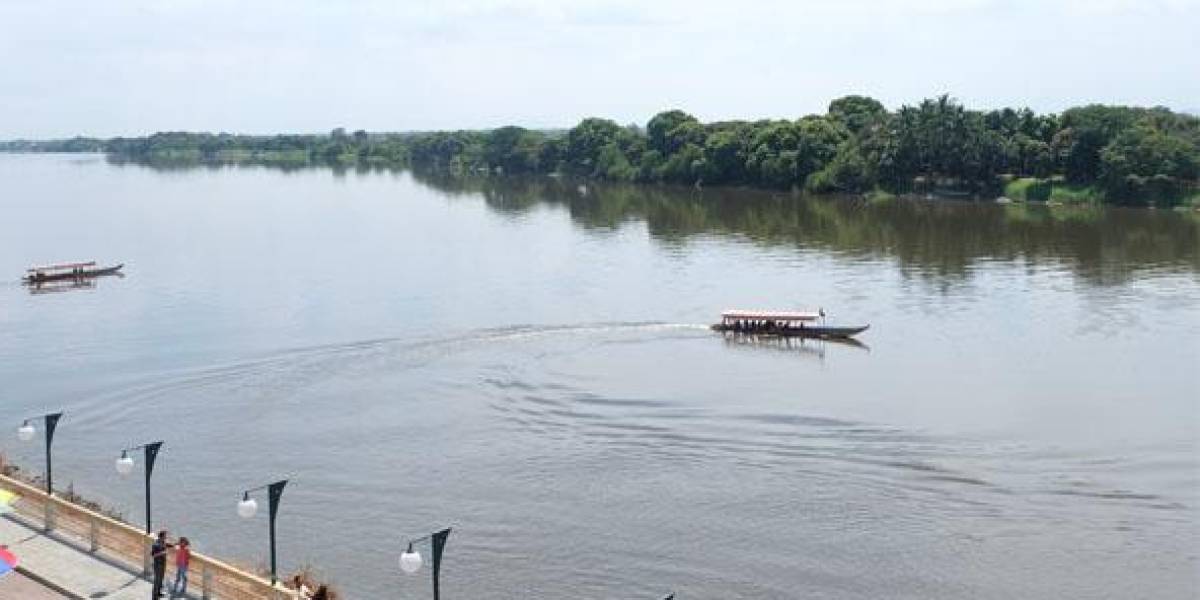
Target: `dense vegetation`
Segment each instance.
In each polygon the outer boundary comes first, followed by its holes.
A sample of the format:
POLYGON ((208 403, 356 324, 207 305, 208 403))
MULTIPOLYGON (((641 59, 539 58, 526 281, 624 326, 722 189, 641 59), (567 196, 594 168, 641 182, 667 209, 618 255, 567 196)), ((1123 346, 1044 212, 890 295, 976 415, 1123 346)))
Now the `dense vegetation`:
POLYGON ((1072 108, 1059 115, 1039 115, 1029 110, 970 111, 945 95, 891 112, 873 98, 849 96, 832 101, 825 115, 809 115, 796 120, 725 121, 705 124, 679 109, 657 114, 643 127, 590 117, 567 131, 536 131, 513 126, 484 131, 376 134, 338 129, 327 135, 246 136, 225 134, 161 133, 147 137, 9 143, 8 149, 69 151, 101 147, 110 154, 141 160, 406 165, 435 167, 453 171, 516 174, 559 174, 614 181, 674 183, 692 185, 735 185, 828 192, 860 193, 880 190, 895 193, 1006 194, 1018 200, 1080 201, 1163 206, 1200 203, 1200 118, 1164 109, 1094 105, 1072 108))

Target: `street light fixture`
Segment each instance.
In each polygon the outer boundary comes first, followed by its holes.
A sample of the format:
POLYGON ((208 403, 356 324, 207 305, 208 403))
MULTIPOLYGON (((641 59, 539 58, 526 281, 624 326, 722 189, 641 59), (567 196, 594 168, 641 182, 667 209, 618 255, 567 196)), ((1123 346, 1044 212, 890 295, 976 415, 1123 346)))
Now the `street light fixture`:
POLYGON ((148 536, 151 532, 151 480, 156 458, 163 442, 155 442, 129 448, 122 450, 121 455, 115 462, 116 471, 123 477, 131 474, 135 464, 133 459, 129 455, 129 451, 144 450, 145 464, 145 510, 146 524, 145 531, 148 536))
POLYGON ((36 433, 36 428, 31 422, 38 418, 43 418, 45 426, 46 466, 46 489, 47 495, 52 495, 52 459, 51 450, 54 434, 57 424, 63 413, 59 412, 44 415, 40 417, 33 417, 25 420, 17 431, 19 439, 24 442, 32 440, 36 433))
POLYGON ((439 600, 440 593, 439 588, 439 578, 441 561, 448 536, 453 529, 448 528, 420 538, 410 539, 406 550, 399 556, 399 567, 405 574, 415 574, 421 567, 423 563, 420 553, 413 549, 413 544, 427 540, 431 541, 432 551, 432 572, 433 594, 434 600, 439 600))
POLYGON ((270 546, 272 585, 277 584, 277 559, 275 526, 279 503, 284 489, 289 480, 284 479, 270 484, 249 489, 244 491, 241 499, 237 505, 237 514, 244 519, 249 519, 255 516, 258 508, 256 500, 250 497, 250 493, 264 489, 268 489, 269 511, 269 524, 270 546))
POLYGON ((402 571, 407 574, 414 574, 419 570, 423 563, 420 553, 414 550, 413 546, 413 542, 410 542, 406 551, 402 552, 399 558, 399 566, 402 571))

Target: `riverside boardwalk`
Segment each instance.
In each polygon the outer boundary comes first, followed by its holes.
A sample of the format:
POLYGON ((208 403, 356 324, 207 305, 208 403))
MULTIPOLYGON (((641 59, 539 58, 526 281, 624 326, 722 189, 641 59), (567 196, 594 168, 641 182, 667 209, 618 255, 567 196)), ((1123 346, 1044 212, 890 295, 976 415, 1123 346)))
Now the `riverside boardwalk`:
MULTIPOLYGON (((18 575, 24 575, 26 580, 0 582, 0 599, 59 598, 122 600, 144 600, 151 595, 151 585, 142 574, 145 556, 152 539, 137 528, 57 498, 47 496, 44 491, 12 478, 0 476, 0 489, 17 494, 13 512, 0 516, 0 544, 8 547, 19 558, 18 575), (28 596, 9 593, 18 590, 37 590, 28 596)), ((199 553, 192 552, 188 598, 208 600, 296 600, 295 593, 258 576, 199 553)), ((168 567, 166 582, 174 581, 173 565, 168 567)))
MULTIPOLYGON (((66 536, 47 534, 21 519, 6 516, 0 520, 0 542, 20 558, 17 574, 26 576, 27 580, 21 587, 26 590, 38 588, 44 598, 102 598, 120 600, 132 599, 143 600, 150 597, 150 583, 140 577, 139 571, 128 568, 89 551, 84 540, 72 540, 66 536)), ((0 584, 0 598, 25 599, 24 595, 7 596, 4 587, 0 584)))
POLYGON ((29 579, 20 573, 11 573, 0 578, 0 599, 41 600, 61 600, 69 597, 29 579))

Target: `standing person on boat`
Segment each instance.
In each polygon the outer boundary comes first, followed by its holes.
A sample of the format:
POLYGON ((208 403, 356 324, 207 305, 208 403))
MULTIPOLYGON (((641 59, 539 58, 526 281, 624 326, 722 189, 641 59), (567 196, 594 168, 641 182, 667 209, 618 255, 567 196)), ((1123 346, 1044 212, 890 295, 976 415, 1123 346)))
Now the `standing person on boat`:
POLYGON ((162 589, 166 566, 168 549, 172 546, 167 540, 167 530, 160 530, 151 549, 151 557, 153 561, 153 569, 154 575, 151 600, 158 600, 162 598, 162 589))
POLYGON ((171 589, 171 596, 185 596, 188 582, 188 569, 190 561, 190 540, 186 537, 180 537, 175 555, 176 577, 171 589))

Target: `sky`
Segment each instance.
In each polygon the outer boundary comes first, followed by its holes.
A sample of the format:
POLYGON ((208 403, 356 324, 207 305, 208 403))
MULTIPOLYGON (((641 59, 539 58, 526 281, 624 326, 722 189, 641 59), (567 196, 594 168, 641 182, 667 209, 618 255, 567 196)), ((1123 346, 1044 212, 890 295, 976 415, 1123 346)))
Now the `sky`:
POLYGON ((830 100, 846 94, 868 94, 892 108, 946 92, 973 109, 1027 106, 1046 113, 1085 103, 1160 105, 1183 110, 1200 110, 1200 0, 462 0, 428 1, 234 0, 0 0, 0 139, 132 135, 172 130, 248 133, 321 132, 337 127, 383 131, 487 128, 510 124, 541 128, 570 127, 589 115, 642 124, 662 109, 681 108, 705 121, 741 118, 790 118, 824 112, 830 100))

